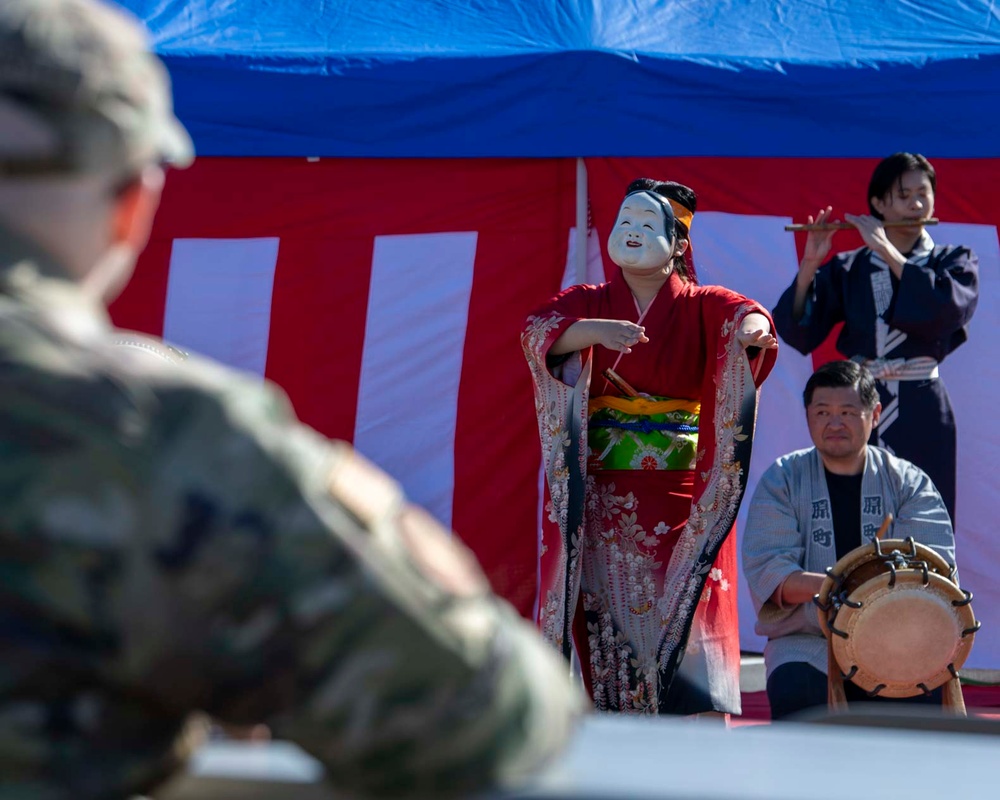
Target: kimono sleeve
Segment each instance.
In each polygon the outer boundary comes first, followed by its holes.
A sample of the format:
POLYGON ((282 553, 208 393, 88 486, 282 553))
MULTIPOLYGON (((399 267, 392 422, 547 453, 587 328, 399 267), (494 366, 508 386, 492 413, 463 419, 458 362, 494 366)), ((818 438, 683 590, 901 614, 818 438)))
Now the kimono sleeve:
POLYGON ((538 380, 546 376, 572 385, 579 374, 582 356, 573 352, 554 356, 548 354, 551 347, 570 326, 581 320, 591 318, 590 306, 598 287, 590 285, 578 285, 569 288, 552 298, 529 315, 521 334, 522 349, 538 380))
POLYGON ((978 273, 978 256, 967 247, 947 248, 938 258, 933 258, 924 266, 908 263, 904 267, 895 299, 891 322, 893 327, 923 339, 947 339, 969 322, 976 308, 979 290, 978 273))
POLYGON ((818 268, 806 297, 802 316, 796 321, 793 312, 796 283, 794 279, 782 295, 772 312, 776 329, 782 340, 801 353, 807 355, 821 345, 836 324, 844 320, 842 277, 847 256, 839 254, 818 268))
MULTIPOLYGON (((772 333, 775 329, 775 323, 770 312, 759 303, 738 293, 723 287, 715 286, 711 287, 703 287, 715 305, 714 311, 705 314, 706 319, 714 318, 717 313, 721 319, 732 319, 738 328, 748 314, 759 313, 769 321, 772 333)), ((759 388, 763 383, 776 363, 777 348, 763 349, 756 347, 748 347, 745 351, 751 366, 755 386, 759 388)), ((708 338, 705 343, 707 352, 712 352, 714 348, 711 339, 716 335, 709 327, 703 330, 708 338)))
POLYGON ((750 502, 742 544, 743 567, 753 603, 759 615, 767 606, 769 613, 777 613, 783 609, 771 601, 771 597, 788 576, 802 571, 805 557, 805 546, 791 494, 789 475, 778 462, 772 465, 761 478, 750 502))
POLYGON ((912 536, 918 543, 931 547, 950 564, 956 565, 954 532, 949 514, 942 498, 929 476, 914 464, 897 460, 900 485, 900 503, 896 519, 893 524, 892 537, 902 539, 912 536))

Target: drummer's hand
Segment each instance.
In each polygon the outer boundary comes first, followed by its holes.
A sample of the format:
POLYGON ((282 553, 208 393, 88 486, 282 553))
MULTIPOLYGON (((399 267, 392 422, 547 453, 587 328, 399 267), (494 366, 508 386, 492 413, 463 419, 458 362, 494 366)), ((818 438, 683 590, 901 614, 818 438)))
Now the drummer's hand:
POLYGON ((811 602, 814 595, 819 592, 826 578, 825 574, 804 571, 790 574, 785 579, 775 590, 770 599, 780 608, 785 608, 811 602))
MULTIPOLYGON (((825 261, 832 247, 832 239, 837 230, 809 231, 803 251, 803 257, 800 263, 800 276, 806 282, 810 282, 821 264, 825 261)), ((807 224, 820 224, 832 222, 832 205, 818 211, 815 218, 811 215, 807 216, 807 224)))

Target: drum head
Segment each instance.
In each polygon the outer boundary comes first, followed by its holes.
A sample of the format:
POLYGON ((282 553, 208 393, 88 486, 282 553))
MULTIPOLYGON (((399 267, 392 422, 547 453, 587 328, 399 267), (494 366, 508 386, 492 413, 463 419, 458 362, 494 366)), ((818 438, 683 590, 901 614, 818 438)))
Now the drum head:
POLYGON ((817 601, 821 606, 818 613, 819 623, 825 636, 831 636, 828 622, 836 613, 831 610, 823 610, 829 606, 831 595, 846 592, 848 596, 869 580, 879 575, 888 573, 889 568, 886 564, 887 557, 896 550, 908 561, 924 561, 930 570, 951 581, 951 567, 945 559, 929 547, 910 540, 888 539, 877 543, 871 542, 854 549, 837 561, 829 571, 817 595, 817 601))
POLYGON ((922 570, 899 570, 895 576, 885 573, 869 580, 849 595, 852 605, 843 605, 836 614, 835 626, 844 636, 834 634, 830 638, 834 656, 844 675, 866 691, 889 697, 908 697, 921 694, 924 688, 932 690, 945 683, 964 663, 971 649, 974 634, 962 635, 963 631, 976 627, 973 612, 963 592, 948 579, 932 572, 925 576, 922 570))

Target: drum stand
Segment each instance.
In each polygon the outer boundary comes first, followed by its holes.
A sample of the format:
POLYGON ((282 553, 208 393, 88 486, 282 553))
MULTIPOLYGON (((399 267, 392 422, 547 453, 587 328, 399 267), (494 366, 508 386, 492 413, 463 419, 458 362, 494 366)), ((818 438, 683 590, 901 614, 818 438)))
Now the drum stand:
POLYGON ((931 662, 923 682, 899 681, 882 696, 901 698, 917 695, 917 688, 930 695, 928 684, 942 688, 941 708, 956 716, 967 716, 958 670, 964 663, 981 623, 975 619, 970 605, 973 595, 954 583, 955 568, 934 551, 909 537, 905 539, 882 539, 893 517, 890 513, 871 542, 853 550, 826 571, 826 579, 813 599, 828 647, 828 711, 842 711, 848 708, 844 681, 852 680, 871 697, 878 697, 890 680, 880 681, 874 675, 887 674, 880 663, 884 653, 897 653, 908 647, 913 655, 924 655, 931 662), (926 628, 937 632, 936 638, 926 639, 923 617, 919 622, 923 645, 933 642, 939 647, 922 650, 912 631, 918 628, 913 616, 919 611, 932 623, 926 628), (902 646, 886 647, 886 640, 878 633, 896 627, 907 632, 902 646), (852 664, 848 673, 842 671, 838 658, 846 664, 852 664))
POLYGON ((828 666, 827 670, 828 678, 828 710, 833 711, 846 711, 848 707, 842 673, 834 655, 832 644, 828 637, 828 666))
POLYGON ((958 716, 967 716, 967 712, 962 691, 960 680, 957 673, 942 686, 942 708, 947 710, 958 716))
MULTIPOLYGON (((835 657, 831 641, 828 637, 828 711, 847 711, 848 705, 844 684, 845 678, 835 657)), ((942 709, 957 716, 967 716, 967 711, 958 673, 952 668, 952 677, 942 685, 942 709)))

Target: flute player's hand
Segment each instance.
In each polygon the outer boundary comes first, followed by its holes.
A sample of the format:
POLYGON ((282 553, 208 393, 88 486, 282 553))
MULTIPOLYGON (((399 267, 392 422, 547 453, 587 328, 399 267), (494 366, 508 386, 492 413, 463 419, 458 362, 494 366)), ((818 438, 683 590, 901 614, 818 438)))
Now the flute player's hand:
MULTIPOLYGON (((797 321, 802 317, 805 307, 805 301, 816 273, 828 256, 832 245, 832 239, 837 229, 810 231, 808 234, 795 283, 795 291, 793 303, 793 319, 797 321)), ((807 218, 807 224, 821 224, 832 222, 832 205, 819 210, 815 218, 811 214, 807 218)))
POLYGON ((895 249, 888 239, 882 221, 871 215, 859 215, 845 214, 845 220, 856 227, 866 245, 873 251, 885 257, 890 248, 895 249))
MULTIPOLYGON (((803 253, 802 263, 816 264, 813 270, 825 261, 831 249, 833 236, 838 231, 834 229, 821 231, 809 231, 803 253)), ((821 224, 832 222, 832 205, 819 211, 814 219, 811 215, 807 217, 808 224, 821 224)))
MULTIPOLYGON (((796 307, 801 311, 802 300, 818 269, 826 259, 831 249, 833 236, 836 230, 810 231, 807 237, 797 278, 797 294, 796 307)), ((819 211, 814 219, 812 215, 807 216, 807 224, 821 224, 832 221, 832 205, 819 211)))

